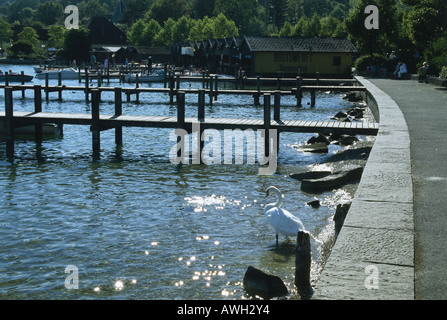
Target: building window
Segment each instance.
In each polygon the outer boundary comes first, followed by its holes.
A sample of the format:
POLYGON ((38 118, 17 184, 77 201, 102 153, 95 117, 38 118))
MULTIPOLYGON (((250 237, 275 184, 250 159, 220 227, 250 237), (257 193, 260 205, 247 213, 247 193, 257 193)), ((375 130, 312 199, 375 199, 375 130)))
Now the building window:
POLYGON ((334 56, 333 59, 333 65, 336 66, 340 66, 341 64, 341 56, 334 56))

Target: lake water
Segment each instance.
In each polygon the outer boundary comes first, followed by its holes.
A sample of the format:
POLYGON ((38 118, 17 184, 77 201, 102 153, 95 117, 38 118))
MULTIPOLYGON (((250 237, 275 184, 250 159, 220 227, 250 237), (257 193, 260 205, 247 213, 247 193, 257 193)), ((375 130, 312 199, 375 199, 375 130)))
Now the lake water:
MULTIPOLYGON (((14 164, 6 162, 6 147, 3 137, 0 143, 0 257, 0 299, 249 299, 242 285, 243 277, 249 265, 280 277, 287 284, 290 294, 283 299, 297 299, 294 288, 295 238, 288 241, 281 235, 279 248, 275 247, 275 235, 264 218, 263 206, 275 199, 265 199, 265 189, 274 184, 285 194, 283 207, 301 218, 306 228, 318 241, 312 240, 312 279, 316 281, 321 267, 321 243, 330 240, 333 234, 332 218, 337 204, 351 199, 353 193, 346 189, 309 195, 300 191, 300 183, 288 174, 309 169, 329 156, 302 152, 292 146, 304 143, 314 134, 281 133, 277 173, 271 176, 258 176, 259 164, 177 165, 170 162, 169 153, 176 143, 169 139, 171 129, 123 128, 123 150, 115 147, 113 130, 103 131, 101 135, 101 161, 92 161, 91 133, 88 126, 73 126, 65 125, 63 136, 44 140, 39 151, 33 139, 16 139, 14 164), (78 289, 68 289, 65 282, 78 274, 78 289), (321 201, 321 208, 315 209, 305 204, 316 198, 321 201)), ((349 109, 354 104, 342 100, 340 95, 317 94, 317 105, 312 110, 307 104, 311 97, 305 92, 302 108, 297 108, 294 97, 282 97, 282 119, 326 120, 339 111, 349 109)), ((251 96, 221 96, 212 106, 206 105, 206 117, 263 119, 263 106, 255 107, 251 96)), ((167 94, 141 94, 139 103, 123 101, 123 114, 176 116, 176 105, 170 105, 167 94)), ((43 93, 43 110, 47 112, 89 113, 91 109, 82 92, 64 92, 62 101, 57 101, 57 93, 51 93, 48 103, 43 93)), ((23 100, 20 92, 14 92, 14 109, 33 111, 33 92, 29 90, 23 100)), ((103 93, 100 112, 114 114, 113 93, 103 93)), ((186 116, 197 116, 197 95, 186 96, 186 116)), ((0 69, 35 75, 31 66, 10 66, 0 65, 0 69)), ((329 145, 329 154, 343 150, 341 146, 329 145)), ((202 83, 185 83, 184 87, 200 87, 202 83)), ((0 91, 0 107, 4 109, 4 93, 0 91)), ((79 85, 78 80, 64 81, 66 85, 79 85)), ((116 80, 112 80, 109 86, 122 86, 116 80)), ((44 84, 43 80, 34 79, 32 84, 44 84)), ((156 87, 164 84, 141 84, 156 87)))

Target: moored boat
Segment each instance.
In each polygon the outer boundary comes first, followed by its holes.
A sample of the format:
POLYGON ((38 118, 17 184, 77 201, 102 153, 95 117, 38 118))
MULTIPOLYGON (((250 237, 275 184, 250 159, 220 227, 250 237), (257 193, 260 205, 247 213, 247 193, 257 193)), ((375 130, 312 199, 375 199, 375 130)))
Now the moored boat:
POLYGON ((6 77, 8 80, 8 82, 29 82, 33 80, 33 76, 27 75, 23 75, 15 73, 11 74, 7 74, 9 75, 1 74, 0 77, 0 82, 6 82, 6 77))
MULTIPOLYGON (((143 74, 139 73, 138 76, 138 81, 141 82, 160 82, 164 80, 164 71, 162 70, 155 70, 151 73, 147 74, 143 74)), ((129 74, 125 76, 125 81, 128 82, 136 82, 137 80, 137 74, 129 74)))
POLYGON ((63 79, 78 79, 79 77, 79 72, 77 71, 73 68, 69 68, 65 69, 52 69, 43 71, 39 73, 37 73, 35 77, 38 79, 45 79, 47 73, 49 79, 58 79, 60 72, 62 80, 63 79))

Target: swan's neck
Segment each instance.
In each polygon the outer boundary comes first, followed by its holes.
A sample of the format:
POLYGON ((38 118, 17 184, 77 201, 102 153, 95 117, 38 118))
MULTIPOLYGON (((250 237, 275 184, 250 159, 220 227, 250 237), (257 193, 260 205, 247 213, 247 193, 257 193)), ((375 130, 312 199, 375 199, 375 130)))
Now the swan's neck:
POLYGON ((272 189, 272 191, 276 194, 277 198, 277 202, 273 204, 272 203, 272 207, 276 207, 280 208, 283 203, 283 197, 282 193, 278 190, 276 189, 272 189))

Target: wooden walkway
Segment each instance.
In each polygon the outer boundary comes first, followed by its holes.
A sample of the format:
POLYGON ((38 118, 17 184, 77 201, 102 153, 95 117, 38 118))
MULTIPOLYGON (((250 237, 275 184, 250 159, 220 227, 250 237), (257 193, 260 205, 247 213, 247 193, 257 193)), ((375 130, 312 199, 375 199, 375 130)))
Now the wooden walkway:
MULTIPOLYGON (((273 91, 274 100, 273 111, 273 119, 271 119, 271 93, 267 91, 262 92, 264 109, 263 119, 241 119, 205 118, 205 89, 175 90, 177 103, 177 117, 157 116, 135 116, 122 114, 122 93, 128 88, 111 88, 107 87, 95 88, 88 88, 92 98, 92 110, 90 114, 61 113, 54 113, 42 112, 42 86, 18 86, 14 87, 5 87, 5 110, 0 112, 0 121, 4 122, 8 161, 14 161, 14 128, 34 125, 36 142, 40 143, 42 139, 42 125, 47 123, 77 125, 89 125, 92 133, 92 144, 94 159, 99 159, 100 147, 100 132, 109 129, 115 129, 115 141, 117 145, 122 144, 122 127, 142 127, 183 129, 190 133, 199 126, 201 132, 208 129, 222 130, 226 129, 237 130, 264 130, 265 146, 270 147, 270 130, 276 130, 278 140, 280 132, 297 132, 331 134, 329 133, 345 134, 376 135, 378 131, 378 123, 323 121, 289 120, 282 120, 280 113, 281 109, 280 98, 281 94, 288 94, 283 91, 273 91), (13 111, 13 90, 34 89, 34 111, 13 111), (113 91, 115 99, 115 113, 107 115, 100 114, 100 91, 113 91), (198 110, 197 117, 185 118, 185 97, 186 93, 198 93, 198 110)), ((226 90, 227 94, 253 94, 252 91, 226 90)), ((154 90, 150 88, 131 88, 130 90, 165 92, 162 88, 154 90)), ((332 90, 339 87, 319 87, 314 90, 332 90)), ((50 89, 73 90, 74 87, 59 87, 50 89)), ((297 94, 291 90, 289 94, 297 94)), ((258 90, 254 93, 261 94, 258 90)))

